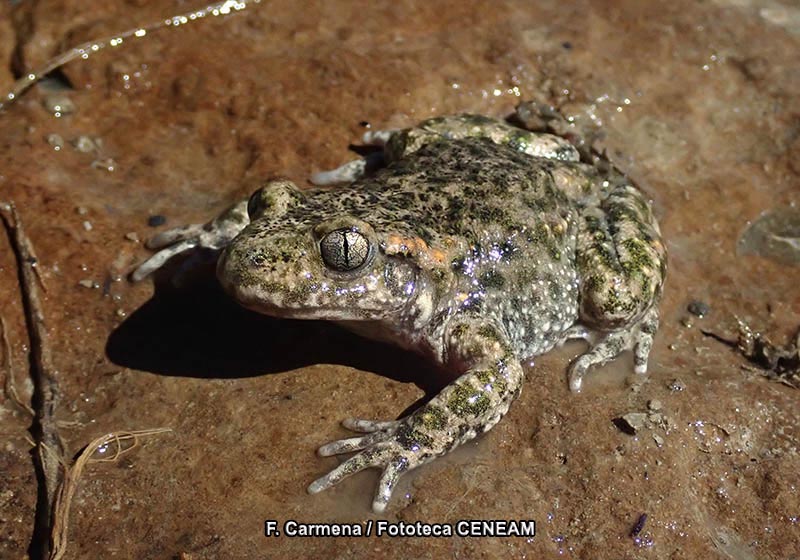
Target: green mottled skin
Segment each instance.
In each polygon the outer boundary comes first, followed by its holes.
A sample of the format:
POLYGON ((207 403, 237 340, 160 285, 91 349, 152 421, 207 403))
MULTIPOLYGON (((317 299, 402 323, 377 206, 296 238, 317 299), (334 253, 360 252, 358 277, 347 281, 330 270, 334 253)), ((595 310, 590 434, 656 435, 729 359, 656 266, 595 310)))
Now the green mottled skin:
MULTIPOLYGON (((360 451, 309 488, 313 493, 326 488, 368 466, 384 469, 374 504, 376 511, 385 508, 398 476, 495 426, 522 388, 522 359, 544 353, 565 338, 593 333, 601 339, 572 365, 570 383, 578 391, 586 370, 632 348, 638 370, 643 371, 658 320, 657 307, 665 271, 666 257, 649 202, 625 180, 578 161, 577 152, 562 138, 526 131, 487 117, 463 115, 431 119, 389 136, 384 151, 387 167, 340 187, 300 190, 287 180, 271 181, 248 200, 246 219, 211 222, 206 232, 225 231, 225 238, 195 243, 223 248, 218 267, 218 278, 229 293, 245 306, 273 316, 334 320, 357 332, 417 351, 457 374, 458 378, 410 416, 396 422, 348 424, 367 434, 321 447, 321 455, 360 451), (327 243, 342 252, 332 261, 321 252, 321 239, 346 239, 354 246, 327 243), (350 255, 356 245, 370 251, 350 255)), ((145 263, 141 275, 155 268, 145 263)))

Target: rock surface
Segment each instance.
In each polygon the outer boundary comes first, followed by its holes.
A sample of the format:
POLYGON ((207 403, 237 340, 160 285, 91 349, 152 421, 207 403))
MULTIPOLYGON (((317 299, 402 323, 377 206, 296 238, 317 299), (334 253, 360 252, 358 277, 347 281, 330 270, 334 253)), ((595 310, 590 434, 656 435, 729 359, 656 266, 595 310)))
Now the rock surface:
MULTIPOLYGON (((106 431, 169 427, 174 431, 146 439, 116 462, 87 465, 73 501, 67 557, 206 558, 274 557, 433 558, 563 557, 570 558, 792 558, 800 541, 800 392, 743 369, 744 358, 700 330, 735 338, 737 316, 782 341, 800 324, 798 267, 735 251, 740 233, 763 213, 800 202, 800 23, 800 10, 791 1, 561 2, 319 2, 278 1, 253 6, 241 13, 156 32, 64 67, 61 79, 35 87, 0 114, 0 199, 15 201, 37 251, 47 293, 44 302, 61 395, 56 412, 69 457, 106 431), (209 282, 178 289, 117 281, 148 253, 138 241, 157 231, 147 219, 163 215, 166 227, 207 218, 269 176, 284 175, 301 184, 313 173, 353 158, 347 147, 363 134, 362 120, 377 128, 400 127, 437 114, 471 111, 501 117, 528 98, 554 105, 653 198, 671 260, 649 379, 631 381, 624 359, 590 378, 582 395, 568 393, 565 370, 578 345, 553 352, 528 369, 526 387, 506 419, 485 436, 406 478, 386 517, 392 521, 453 522, 464 519, 531 519, 537 522, 536 538, 264 538, 264 521, 359 522, 368 519, 376 473, 360 474, 330 491, 309 497, 305 486, 336 463, 313 455, 315 447, 345 434, 337 422, 348 415, 391 419, 443 382, 416 360, 323 324, 279 321, 241 311, 209 282), (660 401, 658 417, 630 436, 612 422, 630 411, 646 411, 648 401, 660 401), (49 112, 53 95, 67 96, 74 112, 57 117, 49 112), (686 320, 691 300, 708 302, 710 314, 686 320), (634 538, 630 533, 645 512, 647 521, 634 538)), ((112 0, 87 7, 86 1, 42 1, 0 6, 0 86, 8 88, 14 51, 27 72, 66 47, 192 9, 187 3, 112 0)), ((21 558, 29 548, 38 486, 30 459, 29 417, 0 396, 0 558, 21 558)), ((29 398, 26 334, 13 255, 0 235, 0 299, 11 345, 11 373, 20 394, 29 398)))

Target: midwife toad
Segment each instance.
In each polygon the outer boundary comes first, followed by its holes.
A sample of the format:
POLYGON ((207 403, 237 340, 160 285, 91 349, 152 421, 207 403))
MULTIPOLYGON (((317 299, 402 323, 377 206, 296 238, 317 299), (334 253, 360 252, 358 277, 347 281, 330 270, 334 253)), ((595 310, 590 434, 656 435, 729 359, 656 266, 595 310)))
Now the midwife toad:
POLYGON ((332 320, 367 337, 384 340, 418 352, 460 376, 428 403, 400 421, 344 420, 344 426, 363 435, 322 445, 320 456, 359 452, 307 488, 314 494, 367 467, 383 469, 373 504, 374 511, 384 510, 400 475, 443 454, 495 426, 521 391, 523 378, 522 359, 542 354, 568 338, 586 338, 592 347, 572 364, 569 376, 571 390, 579 391, 587 370, 632 349, 637 372, 644 373, 657 322, 666 258, 656 221, 644 195, 628 183, 580 161, 576 149, 561 137, 527 131, 487 117, 464 115, 430 119, 406 130, 367 133, 366 142, 383 145, 384 168, 368 175, 364 159, 315 176, 316 183, 349 182, 344 187, 301 190, 288 180, 274 180, 211 222, 167 231, 151 240, 150 247, 162 248, 132 275, 136 281, 162 266, 169 257, 197 246, 221 250, 216 274, 225 289, 245 307, 276 317, 332 320))

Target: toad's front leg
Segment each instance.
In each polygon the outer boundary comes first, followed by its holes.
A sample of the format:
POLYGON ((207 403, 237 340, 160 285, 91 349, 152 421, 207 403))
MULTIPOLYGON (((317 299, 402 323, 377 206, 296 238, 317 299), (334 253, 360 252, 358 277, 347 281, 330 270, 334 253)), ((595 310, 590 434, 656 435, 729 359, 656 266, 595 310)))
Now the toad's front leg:
POLYGON ((206 249, 214 251, 214 256, 232 240, 249 222, 247 210, 247 200, 236 203, 228 208, 217 217, 205 224, 192 224, 164 231, 156 235, 147 241, 146 246, 150 249, 157 249, 156 253, 143 263, 141 263, 131 275, 131 279, 136 283, 160 268, 172 257, 197 248, 206 249))
POLYGON ((521 365, 512 352, 504 329, 471 316, 452 319, 446 334, 446 361, 465 373, 446 387, 433 399, 410 415, 398 421, 383 422, 349 419, 343 422, 344 427, 366 435, 337 441, 322 446, 317 453, 326 456, 358 451, 358 453, 309 486, 309 493, 317 493, 334 485, 345 478, 367 468, 379 468, 383 470, 373 502, 373 511, 380 512, 385 509, 400 475, 450 451, 459 445, 492 428, 508 410, 511 403, 520 393, 523 377, 521 365))
POLYGON ((303 197, 301 191, 290 181, 283 179, 274 179, 253 193, 249 199, 239 201, 225 210, 218 216, 205 224, 192 224, 164 231, 151 238, 147 243, 148 248, 158 251, 138 267, 130 276, 133 281, 139 281, 162 267, 171 257, 196 249, 204 249, 212 252, 214 259, 252 220, 267 216, 276 220, 281 218, 291 206, 303 197))

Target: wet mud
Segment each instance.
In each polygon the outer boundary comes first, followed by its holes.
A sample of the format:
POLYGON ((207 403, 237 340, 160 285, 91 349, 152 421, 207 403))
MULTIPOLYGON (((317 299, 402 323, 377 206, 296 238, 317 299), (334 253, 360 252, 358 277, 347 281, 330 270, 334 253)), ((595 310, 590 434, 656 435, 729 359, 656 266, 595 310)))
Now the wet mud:
MULTIPOLYGON (((58 393, 55 417, 69 459, 104 432, 169 427, 172 431, 145 438, 115 462, 87 464, 72 501, 67 558, 395 558, 798 558, 800 537, 800 390, 760 375, 739 352, 702 332, 736 340, 737 318, 776 341, 789 340, 800 324, 800 267, 781 253, 737 250, 748 225, 771 212, 795 213, 800 200, 800 10, 795 3, 770 0, 647 2, 420 2, 265 2, 236 14, 166 30, 72 63, 0 112, 0 201, 14 201, 36 250, 58 393), (405 477, 383 519, 447 524, 466 519, 531 519, 537 522, 536 537, 265 538, 264 521, 358 522, 377 518, 369 509, 377 473, 362 473, 319 495, 306 495, 305 486, 335 466, 337 459, 315 457, 317 446, 346 435, 338 422, 347 416, 394 419, 447 382, 437 371, 399 350, 365 341, 331 325, 264 318, 236 307, 208 277, 179 289, 164 278, 131 285, 125 275, 149 254, 141 242, 163 228, 205 220, 270 177, 285 176, 304 186, 309 176, 355 157, 350 147, 369 128, 401 127, 430 116, 465 111, 505 117, 524 99, 553 105, 652 198, 670 256, 662 317, 646 380, 633 377, 629 356, 594 372, 579 396, 568 391, 565 366, 583 349, 578 343, 547 354, 528 367, 522 395, 498 427, 448 456, 405 477), (704 303, 702 318, 686 308, 704 303)), ((186 2, 23 2, 0 4, 0 88, 69 46, 192 9, 186 2)), ((31 418, 4 393, 0 402, 0 558, 23 558, 31 548, 38 483, 31 458, 31 418)), ((27 336, 16 262, 6 234, 0 234, 0 300, 11 352, 4 372, 25 401, 31 397, 27 336)))

